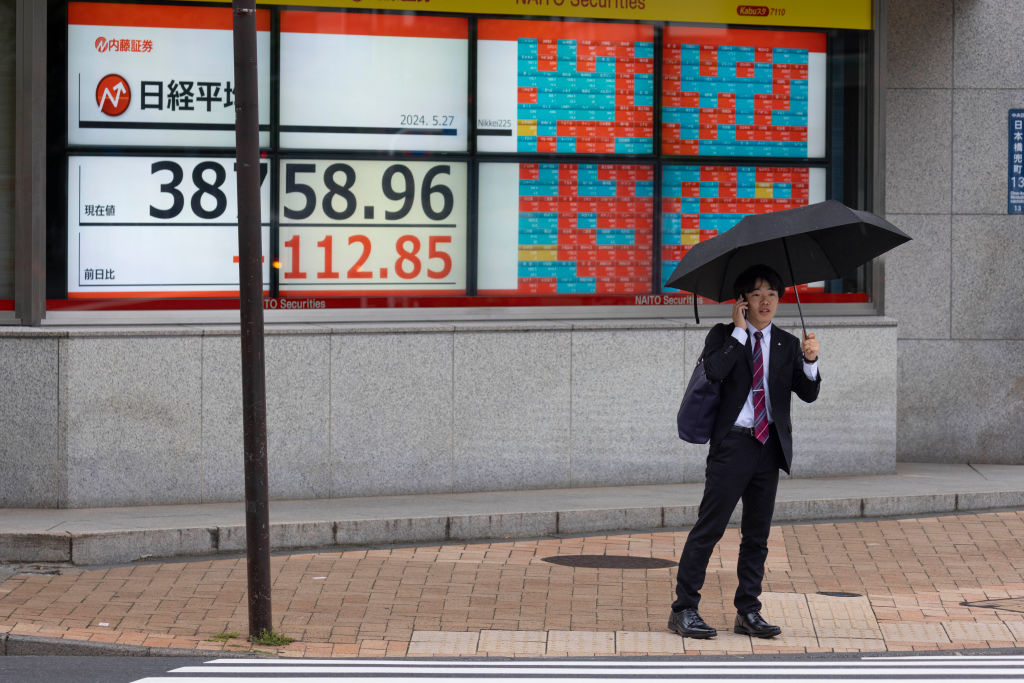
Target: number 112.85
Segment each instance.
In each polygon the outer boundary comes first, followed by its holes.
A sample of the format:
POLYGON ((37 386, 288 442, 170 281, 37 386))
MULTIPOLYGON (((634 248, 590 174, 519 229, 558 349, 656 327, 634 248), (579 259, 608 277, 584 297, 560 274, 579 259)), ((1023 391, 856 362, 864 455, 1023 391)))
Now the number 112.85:
POLYGON ((451 254, 444 248, 453 241, 450 235, 426 235, 426 245, 418 235, 404 234, 395 239, 388 234, 381 235, 351 234, 346 236, 329 234, 316 241, 317 252, 312 255, 303 247, 305 238, 297 233, 282 243, 286 250, 282 255, 288 267, 281 273, 284 280, 307 280, 315 268, 315 280, 342 280, 341 268, 345 270, 344 277, 350 281, 371 280, 376 281, 424 279, 439 280, 448 277, 453 267, 451 254), (337 235, 339 244, 334 240, 337 235), (312 263, 306 262, 307 257, 312 263))

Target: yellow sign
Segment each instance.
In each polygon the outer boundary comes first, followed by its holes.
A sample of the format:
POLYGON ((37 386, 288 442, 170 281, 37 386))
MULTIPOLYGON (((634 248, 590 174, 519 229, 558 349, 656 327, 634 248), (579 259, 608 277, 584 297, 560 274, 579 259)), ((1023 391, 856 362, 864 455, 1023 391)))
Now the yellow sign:
POLYGON ((293 0, 262 0, 257 4, 344 8, 349 9, 422 11, 473 14, 485 9, 488 14, 610 19, 637 21, 659 21, 823 28, 872 29, 872 0, 841 0, 837 2, 824 2, 820 0, 489 0, 485 3, 475 0, 305 0, 297 3, 293 0))

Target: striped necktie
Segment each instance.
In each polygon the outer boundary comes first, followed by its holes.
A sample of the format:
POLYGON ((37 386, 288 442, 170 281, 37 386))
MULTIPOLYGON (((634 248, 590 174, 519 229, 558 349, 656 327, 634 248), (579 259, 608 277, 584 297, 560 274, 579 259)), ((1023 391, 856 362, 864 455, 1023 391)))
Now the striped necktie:
POLYGON ((762 331, 754 331, 755 340, 753 346, 753 380, 752 385, 754 412, 754 435, 762 444, 766 443, 769 433, 765 394, 764 371, 761 343, 763 336, 762 331))

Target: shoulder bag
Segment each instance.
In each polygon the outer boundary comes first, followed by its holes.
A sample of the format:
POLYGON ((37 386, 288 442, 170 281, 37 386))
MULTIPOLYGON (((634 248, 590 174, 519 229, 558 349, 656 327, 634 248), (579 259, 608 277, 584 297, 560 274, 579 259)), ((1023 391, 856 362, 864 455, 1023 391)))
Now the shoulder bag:
POLYGON ((708 379, 704 367, 702 356, 698 361, 685 390, 677 415, 677 426, 679 438, 690 443, 703 444, 709 441, 719 406, 721 383, 708 379))

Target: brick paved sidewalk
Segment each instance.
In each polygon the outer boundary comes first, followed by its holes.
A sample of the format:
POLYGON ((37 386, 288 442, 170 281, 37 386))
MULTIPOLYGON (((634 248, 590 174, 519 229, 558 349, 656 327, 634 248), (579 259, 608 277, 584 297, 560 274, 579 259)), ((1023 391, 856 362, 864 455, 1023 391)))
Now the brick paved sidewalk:
POLYGON ((543 560, 554 555, 620 555, 676 561, 686 537, 685 531, 441 545, 273 556, 273 614, 278 631, 297 639, 286 647, 252 646, 243 637, 211 641, 217 634, 246 633, 245 558, 139 564, 92 570, 66 568, 59 574, 17 573, 0 584, 0 634, 207 651, 270 651, 289 656, 321 657, 438 656, 586 656, 603 655, 928 650, 1024 646, 1024 510, 925 518, 774 526, 772 532, 763 599, 766 618, 783 626, 783 636, 767 641, 731 634, 738 530, 730 528, 712 558, 700 611, 721 632, 714 641, 684 640, 665 630, 676 569, 594 569, 560 566, 543 560), (820 593, 856 593, 844 598, 820 593))

